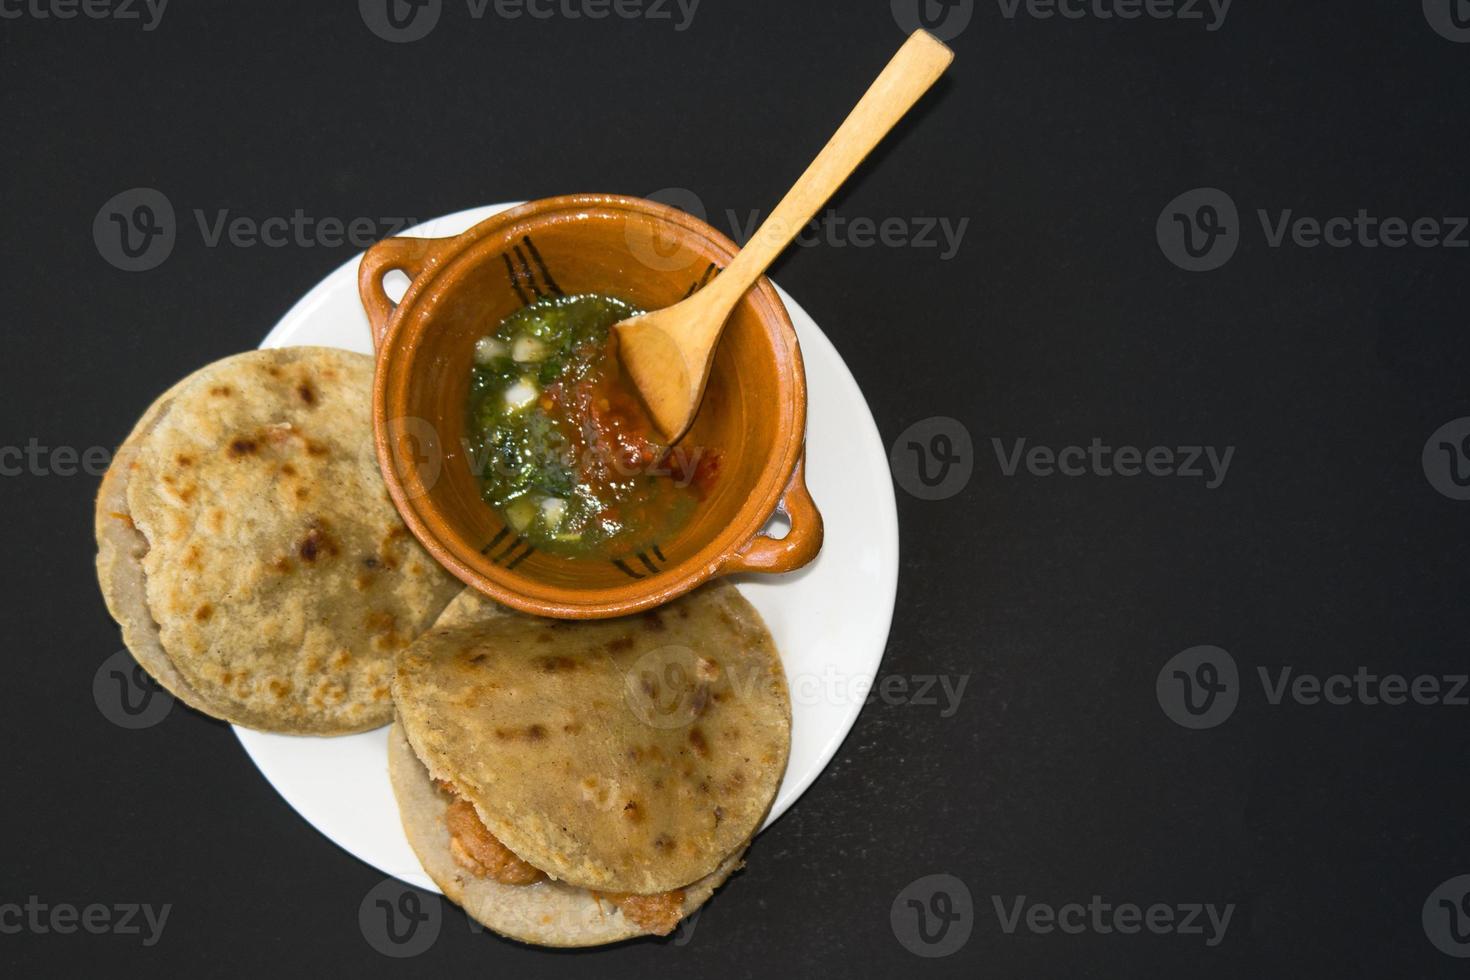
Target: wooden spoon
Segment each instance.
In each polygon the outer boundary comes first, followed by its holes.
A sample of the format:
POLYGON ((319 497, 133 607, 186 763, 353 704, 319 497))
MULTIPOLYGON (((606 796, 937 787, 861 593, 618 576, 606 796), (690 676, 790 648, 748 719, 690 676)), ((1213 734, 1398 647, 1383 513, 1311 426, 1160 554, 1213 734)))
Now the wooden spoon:
POLYGON ((735 305, 884 137, 938 79, 953 59, 953 51, 922 29, 913 34, 885 68, 821 152, 728 267, 697 293, 671 307, 624 320, 613 327, 621 360, 637 388, 656 428, 671 445, 689 429, 703 396, 718 339, 735 305))

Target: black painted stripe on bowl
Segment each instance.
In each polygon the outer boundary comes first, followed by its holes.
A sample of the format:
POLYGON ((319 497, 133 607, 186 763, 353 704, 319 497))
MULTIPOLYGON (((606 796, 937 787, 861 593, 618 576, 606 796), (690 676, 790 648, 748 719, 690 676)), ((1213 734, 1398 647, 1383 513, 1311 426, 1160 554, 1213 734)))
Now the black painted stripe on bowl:
POLYGON ((540 272, 550 291, 558 295, 564 295, 563 291, 551 274, 547 265, 529 235, 524 235, 523 241, 540 272))
POLYGON ((689 288, 684 295, 686 299, 705 286, 718 268, 714 263, 710 263, 707 267, 702 277, 697 281, 691 284, 689 288))
POLYGON ((630 568, 622 559, 613 559, 612 563, 631 578, 636 579, 641 579, 646 577, 630 568))
POLYGON ((504 567, 508 570, 513 570, 526 559, 532 555, 537 549, 533 546, 528 546, 526 550, 504 567))
POLYGON ((642 562, 644 566, 648 569, 650 573, 657 573, 658 569, 656 565, 645 554, 641 552, 636 555, 642 562))
POLYGON ((503 253, 502 258, 505 264, 510 281, 516 293, 524 305, 530 305, 530 301, 524 292, 520 284, 516 270, 508 254, 503 253))
POLYGON ((660 563, 667 563, 667 559, 660 550, 659 546, 656 543, 652 545, 652 551, 660 563))
POLYGON ((524 278, 536 294, 538 300, 544 298, 544 294, 533 273, 522 249, 518 246, 514 246, 513 251, 523 273, 524 278))
POLYGON ((517 550, 517 549, 524 540, 522 536, 518 536, 499 554, 492 557, 492 563, 497 564, 517 550))
POLYGON ((490 542, 479 550, 482 555, 486 554, 500 543, 509 532, 508 528, 502 527, 490 542))

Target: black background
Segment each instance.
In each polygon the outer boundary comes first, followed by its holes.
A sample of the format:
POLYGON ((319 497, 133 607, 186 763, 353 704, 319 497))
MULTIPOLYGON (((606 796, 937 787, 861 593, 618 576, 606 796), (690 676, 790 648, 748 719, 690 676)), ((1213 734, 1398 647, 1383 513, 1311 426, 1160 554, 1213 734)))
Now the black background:
MULTIPOLYGON (((1419 910, 1435 885, 1470 870, 1464 707, 1267 704, 1255 668, 1447 674, 1466 671, 1469 505, 1437 494, 1419 463, 1429 433, 1470 410, 1464 250, 1268 247, 1255 211, 1445 217, 1469 211, 1463 102, 1470 49, 1431 32, 1417 2, 1236 2, 1220 31, 1180 20, 1006 19, 992 0, 980 0, 946 81, 835 202, 843 217, 970 219, 958 256, 904 246, 794 248, 773 272, 823 326, 863 387, 886 441, 931 415, 959 418, 975 438, 975 478, 959 496, 929 503, 899 492, 903 570, 883 674, 970 676, 960 708, 872 703, 823 777, 750 852, 748 869, 709 905, 688 945, 643 941, 589 954, 546 953, 473 933, 451 907, 433 949, 410 961, 384 959, 363 940, 356 909, 381 874, 339 851, 293 813, 256 772, 228 728, 180 707, 156 728, 126 732, 102 718, 90 694, 94 671, 121 643, 93 581, 92 476, 1 479, 7 559, 1 566, 10 680, 4 696, 0 901, 173 903, 163 940, 145 949, 136 935, 0 935, 0 970, 19 977, 103 968, 107 973, 557 975, 1426 976, 1465 975, 1425 938, 1419 910), (1236 446, 1223 487, 1188 479, 1001 476, 989 440, 1084 446, 1094 435, 1114 444, 1236 446), (1215 949, 1198 936, 1005 934, 991 904, 1023 894, 1038 902, 1236 902, 1229 933, 1215 949), (1218 729, 1187 731, 1161 712, 1153 684, 1166 659, 1198 643, 1229 649, 1246 679, 1239 709, 1218 729), (1198 185, 1224 188, 1240 207, 1244 241, 1224 269, 1188 274, 1161 254, 1153 225, 1167 201, 1198 185), (975 896, 974 934, 954 956, 921 960, 894 938, 889 907, 907 883, 934 872, 959 876, 975 896)), ((669 21, 473 20, 456 0, 426 40, 391 45, 370 34, 352 2, 173 2, 155 32, 115 20, 0 19, 0 273, 4 318, 0 379, 7 445, 115 446, 153 396, 200 364, 253 346, 296 299, 354 249, 205 246, 189 214, 429 217, 484 203, 574 192, 692 188, 714 216, 771 206, 903 38, 887 2, 704 0, 685 32, 669 21), (90 227, 111 196, 139 185, 164 191, 181 215, 178 245, 158 269, 130 275, 102 261, 90 227)))

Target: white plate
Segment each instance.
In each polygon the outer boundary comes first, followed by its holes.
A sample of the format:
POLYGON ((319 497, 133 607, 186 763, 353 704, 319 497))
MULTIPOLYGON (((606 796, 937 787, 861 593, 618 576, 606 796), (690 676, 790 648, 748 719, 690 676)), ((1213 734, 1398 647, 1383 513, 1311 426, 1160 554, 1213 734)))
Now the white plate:
MULTIPOLYGON (((782 290, 804 354, 809 387, 807 482, 826 523, 825 545, 817 560, 801 571, 776 578, 744 577, 737 585, 764 617, 783 656, 793 701, 793 738, 788 768, 765 826, 785 812, 825 768, 859 715, 886 646, 896 596, 898 549, 896 507, 885 448, 862 394, 834 347, 804 310, 782 290)), ((266 734, 236 727, 236 735, 265 778, 301 816, 343 849, 384 873, 434 891, 404 837, 386 771, 386 729, 337 739, 266 734)), ((368 324, 358 298, 356 279, 360 255, 338 268, 300 300, 266 337, 261 346, 322 345, 371 352, 368 324)), ((436 237, 457 234, 513 203, 472 209, 438 218, 410 230, 412 234, 436 237)))

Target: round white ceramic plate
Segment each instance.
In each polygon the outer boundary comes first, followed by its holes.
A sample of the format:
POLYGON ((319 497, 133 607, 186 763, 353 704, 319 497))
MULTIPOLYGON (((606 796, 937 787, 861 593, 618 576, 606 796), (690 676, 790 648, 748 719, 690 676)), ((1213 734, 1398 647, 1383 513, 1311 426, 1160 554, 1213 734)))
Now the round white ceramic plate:
MULTIPOLYGON (((809 390, 806 481, 825 520, 825 544, 818 558, 806 568, 783 577, 742 577, 737 585, 763 616, 783 657, 792 695, 793 727, 789 764, 766 826, 788 809, 828 764, 860 712, 886 646, 895 601, 898 567, 898 537, 895 501, 885 448, 862 393, 831 343, 804 310, 782 290, 804 354, 809 390)), ((344 850, 389 875, 434 891, 403 834, 386 770, 386 729, 348 737, 316 738, 267 734, 236 727, 237 736, 265 778, 301 816, 344 850)), ((359 301, 356 280, 360 255, 338 268, 300 300, 266 337, 261 346, 319 345, 371 352, 368 324, 359 301)), ((457 234, 513 203, 472 209, 435 219, 410 230, 410 234, 435 237, 457 234)), ((407 286, 400 276, 396 299, 407 286)))

